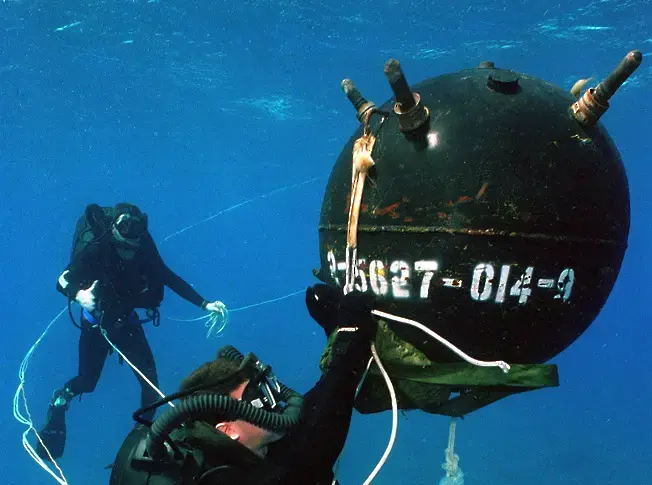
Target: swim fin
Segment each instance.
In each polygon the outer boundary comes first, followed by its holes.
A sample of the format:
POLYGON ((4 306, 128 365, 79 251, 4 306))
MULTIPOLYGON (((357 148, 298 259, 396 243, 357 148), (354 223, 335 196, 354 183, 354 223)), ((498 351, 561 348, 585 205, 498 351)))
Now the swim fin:
POLYGON ((37 444, 36 451, 39 457, 47 461, 62 458, 66 440, 66 428, 65 415, 67 408, 66 406, 55 406, 50 404, 45 425, 39 433, 43 444, 40 440, 37 444))

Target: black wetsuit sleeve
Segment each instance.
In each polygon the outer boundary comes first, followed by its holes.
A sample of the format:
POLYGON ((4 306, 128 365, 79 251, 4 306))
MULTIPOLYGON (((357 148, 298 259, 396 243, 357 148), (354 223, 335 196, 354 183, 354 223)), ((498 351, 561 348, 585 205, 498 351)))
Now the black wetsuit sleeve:
POLYGON ((330 484, 332 479, 332 470, 345 444, 352 416, 355 392, 370 356, 369 342, 364 341, 348 343, 348 348, 344 354, 334 356, 326 372, 305 396, 303 420, 281 441, 276 444, 277 448, 271 449, 268 457, 277 467, 275 476, 268 483, 282 483, 286 485, 296 485, 330 484))
POLYGON ((192 286, 175 273, 163 263, 159 269, 162 282, 182 298, 199 307, 202 307, 206 301, 192 286))
POLYGON ((163 260, 158 251, 153 241, 151 241, 152 245, 152 255, 154 270, 161 283, 168 287, 182 298, 199 307, 203 307, 206 301, 193 287, 168 267, 163 260))
POLYGON ((73 261, 67 266, 62 274, 58 278, 56 287, 58 292, 71 299, 75 299, 79 290, 90 287, 93 281, 100 278, 101 263, 102 243, 90 244, 79 253, 73 261))

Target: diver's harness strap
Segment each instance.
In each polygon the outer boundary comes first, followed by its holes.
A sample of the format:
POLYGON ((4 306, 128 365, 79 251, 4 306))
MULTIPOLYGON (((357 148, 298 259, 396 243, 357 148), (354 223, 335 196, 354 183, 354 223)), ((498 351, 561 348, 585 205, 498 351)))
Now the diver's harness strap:
MULTIPOLYGON (((137 319, 128 323, 141 325, 152 322, 153 327, 159 327, 161 320, 160 310, 157 306, 156 308, 146 308, 145 311, 146 317, 141 319, 139 316, 137 319)), ((99 317, 94 315, 83 307, 80 312, 80 317, 82 317, 94 326, 101 326, 101 322, 103 318, 103 313, 99 317)), ((75 300, 69 297, 68 302, 68 311, 70 319, 73 325, 82 331, 82 326, 77 323, 72 313, 72 302, 75 300)), ((134 313, 137 314, 134 309, 134 313)))

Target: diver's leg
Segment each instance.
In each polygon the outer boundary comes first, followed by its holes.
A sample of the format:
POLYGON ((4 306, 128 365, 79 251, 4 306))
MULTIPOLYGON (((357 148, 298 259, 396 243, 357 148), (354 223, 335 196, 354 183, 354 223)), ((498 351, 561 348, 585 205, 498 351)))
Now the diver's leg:
POLYGON ((86 319, 81 318, 82 328, 79 343, 79 360, 78 375, 66 383, 63 388, 55 391, 49 406, 45 425, 39 432, 41 439, 37 444, 36 452, 43 460, 58 459, 63 455, 66 439, 66 429, 65 414, 73 398, 82 393, 88 393, 93 391, 99 379, 108 351, 108 344, 104 339, 99 329, 93 327, 86 319))
POLYGON ((83 393, 89 393, 93 392, 100 378, 109 350, 109 345, 102 334, 99 327, 94 327, 84 318, 81 319, 82 327, 79 344, 79 351, 78 374, 67 382, 64 387, 70 394, 72 398, 83 393))
MULTIPOLYGON (((137 368, 141 371, 154 386, 158 387, 158 379, 154 357, 141 324, 131 324, 127 327, 125 327, 121 333, 120 340, 122 344, 121 349, 124 354, 132 363, 137 368)), ((156 392, 135 370, 134 372, 141 386, 141 408, 150 405, 160 397, 156 392)), ((143 418, 151 420, 155 414, 155 410, 142 415, 143 418)))

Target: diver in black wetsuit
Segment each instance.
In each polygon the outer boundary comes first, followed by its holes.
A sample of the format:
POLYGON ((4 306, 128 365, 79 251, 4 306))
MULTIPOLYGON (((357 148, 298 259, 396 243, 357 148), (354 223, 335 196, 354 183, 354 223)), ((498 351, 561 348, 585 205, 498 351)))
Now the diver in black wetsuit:
MULTIPOLYGON (((102 334, 102 329, 116 346, 154 385, 158 385, 155 361, 135 308, 143 308, 158 323, 158 307, 163 299, 164 286, 168 287, 184 299, 209 312, 220 311, 220 302, 207 302, 186 282, 167 267, 160 255, 147 227, 147 215, 134 205, 121 202, 111 209, 92 204, 87 207, 82 221, 86 224, 82 232, 78 223, 73 244, 73 258, 57 282, 57 290, 82 307, 78 374, 55 392, 49 407, 46 424, 41 433, 45 443, 55 459, 62 456, 65 440, 65 413, 74 397, 94 390, 99 380, 107 356, 112 349, 102 334)), ((158 399, 155 390, 136 374, 141 386, 141 402, 144 407, 158 399)), ((41 458, 50 459, 39 442, 37 450, 41 458)))
MULTIPOLYGON (((204 364, 184 380, 179 393, 158 402, 156 406, 181 397, 180 403, 162 415, 150 426, 137 426, 124 441, 114 464, 109 485, 330 485, 333 480, 333 468, 343 448, 350 425, 356 388, 371 354, 369 345, 377 330, 377 324, 370 313, 373 297, 355 291, 343 297, 338 290, 319 284, 307 290, 306 301, 310 314, 324 329, 327 335, 337 332, 333 342, 332 358, 325 372, 313 388, 302 397, 278 382, 270 369, 251 354, 245 358, 232 348, 222 349, 215 360, 204 364)), ((148 409, 135 412, 135 418, 145 423, 137 417, 148 409)))

